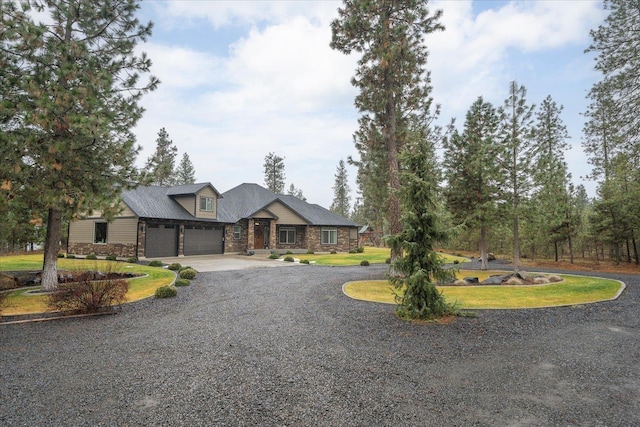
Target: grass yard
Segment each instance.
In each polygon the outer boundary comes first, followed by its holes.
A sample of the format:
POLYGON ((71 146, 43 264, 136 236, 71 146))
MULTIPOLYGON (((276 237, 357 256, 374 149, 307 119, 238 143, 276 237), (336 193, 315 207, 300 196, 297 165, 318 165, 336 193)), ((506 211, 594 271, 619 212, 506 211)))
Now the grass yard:
MULTIPOLYGON (((390 248, 365 247, 364 252, 352 254, 348 253, 326 254, 295 254, 291 256, 301 259, 305 259, 320 265, 346 266, 349 265, 359 265, 361 261, 366 260, 371 264, 378 263, 384 263, 390 256, 390 248)), ((465 262, 469 259, 446 254, 442 254, 447 263, 453 263, 456 259, 460 262, 465 262)))
MULTIPOLYGON (((615 280, 593 277, 565 275, 560 275, 565 281, 542 285, 530 285, 510 286, 506 285, 492 286, 437 286, 448 301, 456 302, 460 309, 520 309, 583 304, 609 300, 615 298, 625 285, 615 280)), ((349 282, 343 288, 345 293, 352 298, 375 302, 394 304, 393 287, 385 280, 349 282)), ((457 277, 473 276, 483 280, 487 275, 505 273, 499 272, 460 271, 457 277)))
MULTIPOLYGON (((152 296, 157 288, 172 283, 175 277, 175 273, 167 269, 120 262, 97 260, 88 260, 59 258, 58 263, 58 270, 81 271, 95 270, 125 272, 129 271, 145 275, 144 276, 128 279, 129 289, 126 295, 127 303, 152 296)), ((26 294, 26 291, 39 289, 39 286, 12 290, 1 310, 1 315, 15 315, 47 312, 46 296, 26 294)), ((43 255, 21 255, 0 257, 0 271, 38 270, 42 268, 43 255)))

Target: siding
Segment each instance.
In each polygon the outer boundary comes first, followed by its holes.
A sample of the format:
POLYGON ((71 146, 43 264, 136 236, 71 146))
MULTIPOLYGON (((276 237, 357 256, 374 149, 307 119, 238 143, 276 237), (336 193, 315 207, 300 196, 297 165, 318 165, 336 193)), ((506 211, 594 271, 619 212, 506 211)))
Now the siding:
POLYGON ((201 191, 197 193, 197 197, 196 212, 194 216, 200 218, 217 219, 217 196, 215 192, 209 187, 204 187, 201 191), (212 198, 212 212, 202 211, 200 209, 200 197, 208 197, 212 198))
POLYGON ((266 208, 278 217, 277 224, 282 225, 306 225, 307 223, 305 220, 293 212, 288 208, 279 202, 275 202, 270 205, 266 208))
POLYGON ((195 216, 196 202, 196 198, 193 196, 181 196, 179 197, 174 197, 174 200, 180 204, 185 210, 190 213, 190 214, 195 216))
POLYGON ((274 218, 273 214, 270 213, 264 210, 261 211, 253 215, 252 218, 274 218))
MULTIPOLYGON (((121 203, 122 211, 123 212, 118 213, 117 217, 135 217, 136 215, 125 203, 121 203)), ((98 210, 94 210, 91 215, 88 215, 87 218, 96 219, 101 219, 102 217, 102 212, 98 210)))
MULTIPOLYGON (((138 222, 137 218, 120 218, 115 220, 107 225, 107 243, 112 244, 122 243, 125 244, 135 244, 137 235, 137 226, 138 222)), ((82 219, 70 223, 69 228, 69 243, 93 243, 94 222, 106 222, 102 219, 82 219)))

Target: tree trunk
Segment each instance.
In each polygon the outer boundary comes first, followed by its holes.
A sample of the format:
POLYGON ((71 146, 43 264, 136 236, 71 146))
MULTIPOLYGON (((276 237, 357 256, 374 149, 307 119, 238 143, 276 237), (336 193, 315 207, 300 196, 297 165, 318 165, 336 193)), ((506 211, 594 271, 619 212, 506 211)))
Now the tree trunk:
POLYGON ((52 291, 56 289, 58 284, 57 263, 57 259, 59 250, 61 231, 62 214, 60 210, 49 208, 44 251, 44 259, 41 285, 43 291, 52 291))
POLYGON ((558 256, 558 243, 556 239, 554 242, 554 243, 555 262, 558 262, 559 257, 558 256))
POLYGON ((640 264, 640 260, 639 256, 636 242, 635 237, 633 230, 632 229, 631 234, 632 243, 634 254, 635 263, 636 265, 640 264))
POLYGON ((487 258, 488 257, 486 245, 486 226, 482 223, 480 230, 480 242, 481 264, 481 270, 486 270, 488 269, 488 265, 487 258))
POLYGON ((568 237, 569 253, 570 259, 570 263, 573 264, 574 262, 574 257, 572 239, 570 234, 568 237))

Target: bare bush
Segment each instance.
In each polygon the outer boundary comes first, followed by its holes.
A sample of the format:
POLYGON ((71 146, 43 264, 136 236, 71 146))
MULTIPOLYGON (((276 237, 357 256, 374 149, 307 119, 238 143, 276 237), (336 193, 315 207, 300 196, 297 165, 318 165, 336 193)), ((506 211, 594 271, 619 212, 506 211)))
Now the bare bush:
POLYGON ((111 308, 125 302, 125 296, 128 290, 128 281, 121 279, 114 279, 94 280, 96 274, 92 272, 87 272, 78 276, 78 280, 73 282, 59 284, 57 289, 49 295, 47 303, 50 308, 61 311, 68 311, 78 313, 94 313, 106 308, 111 308))
POLYGON ((554 283, 563 281, 562 277, 561 277, 557 275, 549 275, 548 278, 549 282, 554 283))
POLYGON ((547 284, 549 283, 549 279, 545 277, 535 277, 533 281, 534 284, 547 284))
POLYGON ((523 283, 524 282, 520 279, 515 277, 512 277, 503 283, 506 285, 522 285, 523 283))

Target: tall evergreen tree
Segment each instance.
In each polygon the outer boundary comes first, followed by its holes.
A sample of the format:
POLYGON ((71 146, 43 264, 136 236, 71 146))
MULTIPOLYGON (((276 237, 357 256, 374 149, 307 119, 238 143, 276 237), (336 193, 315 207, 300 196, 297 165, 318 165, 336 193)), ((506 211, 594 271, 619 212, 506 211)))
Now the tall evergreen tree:
POLYGON ((390 237, 388 241, 394 250, 404 252, 404 256, 393 263, 394 273, 389 279, 398 292, 396 298, 396 311, 400 317, 407 319, 429 319, 453 313, 453 307, 447 303, 442 295, 436 288, 436 284, 455 278, 455 270, 444 268, 444 260, 435 250, 435 245, 446 243, 450 236, 442 224, 439 213, 437 186, 432 174, 433 152, 425 140, 419 139, 407 145, 401 155, 403 166, 401 177, 403 184, 399 193, 403 209, 402 221, 404 226, 401 232, 390 237))
POLYGON ((341 159, 336 169, 335 179, 333 188, 334 198, 330 210, 344 217, 348 217, 350 210, 350 196, 351 190, 348 184, 348 176, 344 160, 341 159))
POLYGON ((297 189, 293 183, 291 183, 289 188, 287 192, 288 195, 291 195, 303 201, 306 201, 306 197, 304 195, 302 190, 298 188, 297 189))
POLYGON ((285 182, 285 171, 284 158, 279 156, 272 152, 270 152, 265 157, 263 166, 264 168, 264 182, 268 189, 274 193, 281 194, 284 192, 285 182))
POLYGON ((190 159, 189 155, 185 152, 182 157, 181 161, 175 171, 175 184, 178 185, 191 184, 195 183, 195 169, 190 159))
POLYGON ((145 171, 143 175, 143 182, 148 185, 171 186, 176 182, 175 165, 175 161, 178 149, 174 144, 165 128, 164 127, 159 130, 156 142, 156 148, 153 154, 149 157, 145 166, 145 171))
POLYGON ((134 185, 137 179, 134 163, 138 151, 132 131, 143 112, 139 102, 142 95, 156 87, 158 81, 152 77, 146 82, 140 80, 149 71, 150 61, 144 54, 138 55, 135 47, 151 34, 152 23, 141 25, 135 16, 139 3, 134 0, 101 0, 93 2, 74 0, 35 0, 20 2, 3 0, 0 50, 9 67, 2 67, 2 103, 14 105, 10 124, 4 117, 1 123, 3 138, 13 143, 7 148, 12 170, 20 170, 24 186, 11 186, 16 192, 15 197, 27 197, 27 192, 36 192, 46 211, 46 234, 42 284, 43 290, 53 290, 57 285, 57 261, 63 216, 79 215, 91 208, 100 209, 107 217, 111 214, 121 191, 134 185), (34 8, 48 16, 43 23, 34 22, 34 8))
POLYGON ((452 136, 444 141, 444 158, 443 162, 447 184, 445 195, 448 207, 457 222, 464 223, 470 228, 479 230, 478 244, 481 255, 482 269, 486 270, 488 253, 487 242, 490 225, 496 222, 496 206, 500 196, 500 187, 504 181, 503 176, 495 160, 500 157, 501 146, 498 140, 500 117, 493 106, 479 97, 472 105, 467 114, 462 134, 455 131, 452 136))
POLYGON ((568 139, 569 135, 561 117, 563 107, 557 105, 549 95, 541 104, 536 114, 536 121, 534 129, 535 138, 532 148, 532 175, 537 189, 531 197, 535 202, 535 208, 531 210, 540 213, 534 227, 536 235, 541 237, 545 242, 553 244, 555 258, 558 262, 558 242, 568 241, 570 249, 570 257, 573 258, 571 239, 574 228, 572 213, 572 188, 565 158, 565 152, 569 147, 568 139))
MULTIPOLYGON (((338 9, 339 17, 332 22, 332 48, 348 54, 354 51, 361 54, 352 84, 360 90, 355 100, 355 105, 362 114, 360 121, 360 135, 366 138, 359 142, 366 144, 367 151, 376 152, 370 158, 385 158, 389 191, 387 213, 390 233, 397 234, 402 230, 400 201, 398 194, 400 187, 399 173, 401 169, 399 155, 406 142, 408 124, 413 116, 421 117, 427 115, 432 101, 429 75, 426 71, 427 51, 424 42, 425 35, 445 28, 438 22, 442 11, 431 15, 427 7, 428 0, 344 0, 343 7, 338 9), (385 151, 385 156, 376 154, 385 151), (370 139, 371 135, 381 136, 370 139)), ((394 251, 391 258, 402 256, 401 252, 394 251)))
POLYGON ((587 52, 595 52, 597 55, 595 68, 602 73, 603 79, 595 85, 606 90, 612 103, 611 108, 618 124, 620 133, 627 144, 634 147, 637 152, 640 135, 640 115, 638 111, 640 107, 640 52, 638 48, 640 41, 640 6, 637 0, 603 0, 604 7, 609 13, 603 24, 596 29, 591 31, 592 43, 587 52))
POLYGON ((534 106, 527 103, 526 96, 526 88, 513 81, 509 87, 509 97, 505 100, 502 112, 502 135, 504 147, 502 151, 503 157, 499 160, 506 176, 513 225, 514 270, 518 273, 520 266, 520 240, 519 233, 521 209, 520 204, 522 198, 526 196, 531 188, 530 173, 533 117, 534 106))

